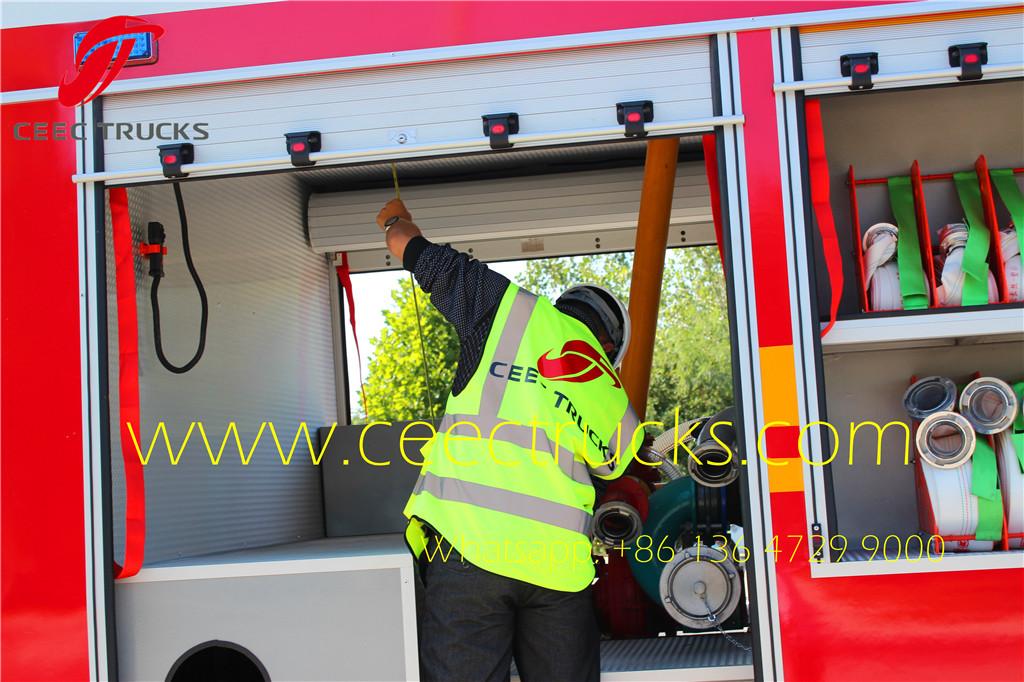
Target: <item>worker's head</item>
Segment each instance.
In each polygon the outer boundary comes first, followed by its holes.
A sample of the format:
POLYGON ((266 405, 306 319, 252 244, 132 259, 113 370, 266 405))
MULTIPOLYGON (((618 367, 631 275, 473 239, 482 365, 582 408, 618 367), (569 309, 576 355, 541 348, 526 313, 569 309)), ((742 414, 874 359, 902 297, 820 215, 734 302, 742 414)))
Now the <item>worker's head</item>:
POLYGON ((585 284, 570 287, 556 300, 555 305, 558 310, 581 321, 592 331, 614 367, 619 367, 628 345, 630 333, 630 323, 627 308, 608 289, 592 284, 585 284))

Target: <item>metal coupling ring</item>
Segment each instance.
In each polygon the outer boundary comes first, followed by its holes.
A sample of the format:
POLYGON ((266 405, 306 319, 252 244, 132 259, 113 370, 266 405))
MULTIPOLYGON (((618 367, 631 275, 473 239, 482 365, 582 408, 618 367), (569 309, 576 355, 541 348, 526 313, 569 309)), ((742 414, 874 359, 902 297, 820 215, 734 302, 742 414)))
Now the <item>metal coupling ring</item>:
POLYGON ((939 376, 928 376, 915 382, 904 392, 903 403, 908 414, 914 419, 919 421, 936 412, 953 410, 955 406, 957 393, 955 384, 950 378, 939 376))
POLYGON ((1013 389, 1005 382, 995 377, 981 377, 972 381, 964 388, 959 401, 960 413, 966 417, 978 434, 995 434, 1009 427, 1015 419, 1018 407, 1018 401, 1013 389))
POLYGON ((926 463, 939 469, 952 469, 963 465, 973 456, 976 443, 976 434, 970 423, 963 415, 950 411, 940 411, 928 415, 919 425, 915 440, 916 449, 926 463))

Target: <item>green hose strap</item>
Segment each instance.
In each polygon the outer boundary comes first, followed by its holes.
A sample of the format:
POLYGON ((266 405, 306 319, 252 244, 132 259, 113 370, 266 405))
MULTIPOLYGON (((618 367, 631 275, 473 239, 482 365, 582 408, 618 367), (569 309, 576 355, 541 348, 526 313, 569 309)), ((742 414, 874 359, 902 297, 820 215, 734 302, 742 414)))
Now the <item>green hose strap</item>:
POLYGON ((903 307, 906 310, 927 308, 929 304, 928 288, 923 267, 912 191, 909 177, 892 177, 887 180, 891 207, 898 229, 897 252, 897 262, 903 307))
POLYGON ((990 233, 984 218, 979 184, 976 172, 972 171, 954 173, 954 180, 968 227, 968 237, 961 266, 965 275, 961 303, 964 306, 989 304, 988 287, 988 271, 987 256, 989 251, 990 233))
POLYGON ((1011 216, 1016 230, 1019 245, 1024 249, 1024 197, 1015 179, 1013 169, 996 169, 989 172, 993 184, 996 188, 1000 197, 1011 216))
POLYGON ((1003 508, 1002 498, 998 486, 998 477, 995 453, 986 440, 979 438, 976 443, 975 451, 971 459, 972 469, 971 493, 977 497, 979 517, 975 538, 979 540, 1000 540, 1002 536, 1003 508))

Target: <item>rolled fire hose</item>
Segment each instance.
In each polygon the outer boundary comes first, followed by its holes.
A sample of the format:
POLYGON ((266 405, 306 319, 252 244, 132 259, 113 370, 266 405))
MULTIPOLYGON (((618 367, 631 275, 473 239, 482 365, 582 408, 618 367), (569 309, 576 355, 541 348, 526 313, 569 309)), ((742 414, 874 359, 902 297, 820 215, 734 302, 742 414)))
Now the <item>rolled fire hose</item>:
MULTIPOLYGON (((1003 501, 1007 511, 1008 532, 1012 534, 1024 532, 1024 382, 1017 382, 1013 387, 1018 403, 1018 408, 1012 426, 996 435, 999 469, 1002 486, 1003 501)), ((1010 548, 1024 548, 1024 538, 1010 538, 1010 548)))
POLYGON ((968 550, 991 550, 993 541, 1001 538, 1002 524, 1002 502, 998 488, 995 456, 986 440, 978 440, 970 421, 961 414, 949 411, 936 411, 928 415, 919 425, 914 443, 923 461, 921 465, 938 535, 975 536, 975 540, 965 543, 968 550))
POLYGON ((1005 273, 1007 289, 1007 301, 1016 302, 1024 301, 1024 264, 1022 264, 1021 247, 1016 229, 1002 229, 1000 233, 1001 252, 1005 273))
POLYGON ((1005 430, 1013 423, 1018 411, 1018 400, 1013 390, 1006 382, 994 377, 981 377, 972 381, 964 388, 959 401, 960 413, 966 417, 978 434, 995 434, 1005 430))
POLYGON ((909 387, 903 397, 903 403, 906 410, 913 419, 919 421, 936 412, 953 410, 956 404, 957 392, 955 383, 947 377, 935 376, 930 376, 918 380, 909 387))
MULTIPOLYGON (((937 288, 938 301, 941 306, 959 306, 963 302, 966 277, 963 268, 969 230, 965 223, 953 223, 945 226, 939 231, 941 271, 941 283, 937 288)), ((990 269, 986 267, 988 280, 988 303, 998 302, 999 296, 995 278, 990 269)))
POLYGON ((679 623, 692 629, 703 630, 712 628, 731 617, 739 605, 742 594, 742 583, 739 570, 725 550, 715 545, 701 545, 688 548, 677 553, 663 568, 659 583, 659 601, 671 617, 679 623))
MULTIPOLYGON (((1002 484, 1003 501, 1007 512, 1008 533, 1024 533, 1024 462, 1024 431, 1015 434, 1010 428, 996 435, 999 473, 1002 484)), ((1024 548, 1024 538, 1015 538, 1010 541, 1010 548, 1024 548)))
MULTIPOLYGON (((922 469, 935 521, 937 534, 945 536, 972 536, 977 533, 979 522, 979 498, 971 494, 972 468, 969 461, 962 466, 952 469, 941 469, 923 464, 922 469)), ((991 540, 969 540, 965 549, 972 551, 991 551, 995 543, 991 540)), ((952 551, 957 548, 946 546, 946 551, 952 551)))
POLYGON ((898 266, 896 261, 898 238, 898 228, 894 225, 882 222, 871 226, 863 235, 863 245, 865 264, 865 285, 868 290, 871 310, 899 310, 903 309, 898 266))

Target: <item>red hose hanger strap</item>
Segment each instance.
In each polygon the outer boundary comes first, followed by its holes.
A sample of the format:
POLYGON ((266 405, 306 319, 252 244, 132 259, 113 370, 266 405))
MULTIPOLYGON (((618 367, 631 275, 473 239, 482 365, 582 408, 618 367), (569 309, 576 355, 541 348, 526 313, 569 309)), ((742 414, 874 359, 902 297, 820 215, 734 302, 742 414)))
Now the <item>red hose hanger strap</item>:
POLYGON ((115 262, 118 338, 119 396, 119 425, 122 456, 125 474, 125 536, 123 565, 115 564, 115 578, 128 578, 138 573, 144 561, 146 523, 145 512, 145 484, 142 464, 134 445, 140 431, 139 355, 134 253, 126 188, 114 188, 107 191, 111 213, 115 262))
POLYGON ((721 197, 719 183, 717 156, 716 135, 712 133, 702 135, 702 140, 706 174, 709 188, 709 194, 713 218, 716 241, 724 273, 725 268, 723 246, 721 197))
POLYGON ((824 257, 830 286, 829 322, 821 332, 823 338, 835 324, 840 300, 842 295, 844 280, 841 252, 830 202, 830 185, 828 164, 826 155, 819 100, 815 98, 807 98, 805 102, 805 112, 811 201, 822 244, 824 257))

